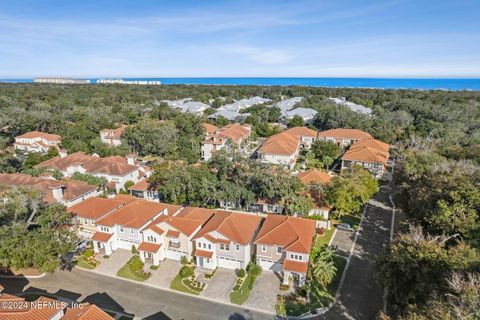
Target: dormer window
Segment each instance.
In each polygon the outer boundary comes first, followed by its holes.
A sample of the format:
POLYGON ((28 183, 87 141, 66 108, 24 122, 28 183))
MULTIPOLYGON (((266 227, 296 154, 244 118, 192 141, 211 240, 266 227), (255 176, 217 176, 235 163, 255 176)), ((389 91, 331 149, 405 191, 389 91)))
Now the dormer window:
POLYGON ((277 251, 276 249, 277 253, 278 254, 280 254, 278 255, 282 254, 283 250, 283 247, 277 246, 277 251))

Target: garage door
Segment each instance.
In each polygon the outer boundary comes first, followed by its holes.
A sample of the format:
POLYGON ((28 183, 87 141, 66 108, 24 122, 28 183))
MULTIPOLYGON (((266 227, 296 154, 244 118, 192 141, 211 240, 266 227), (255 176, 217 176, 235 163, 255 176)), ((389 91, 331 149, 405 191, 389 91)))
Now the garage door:
POLYGON ((262 259, 260 261, 260 266, 261 266, 263 270, 279 272, 282 271, 282 264, 262 259))
POLYGON ((185 256, 185 253, 177 251, 167 250, 166 251, 166 258, 168 259, 177 260, 179 261, 184 254, 185 256))
POLYGON ((231 269, 241 269, 242 267, 242 262, 237 260, 224 258, 223 257, 219 257, 218 259, 218 263, 219 267, 221 267, 231 269))

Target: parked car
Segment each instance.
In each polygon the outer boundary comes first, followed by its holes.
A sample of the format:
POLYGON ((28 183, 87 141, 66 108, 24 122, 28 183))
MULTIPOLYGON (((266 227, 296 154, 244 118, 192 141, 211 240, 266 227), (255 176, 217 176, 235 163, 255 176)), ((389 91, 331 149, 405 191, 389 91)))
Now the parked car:
POLYGON ((83 240, 79 242, 78 242, 76 246, 75 253, 80 254, 84 252, 88 246, 89 242, 88 240, 83 240))
POLYGON ((336 227, 338 230, 342 230, 346 231, 353 232, 355 231, 353 227, 349 224, 345 223, 339 223, 341 224, 337 224, 336 227))

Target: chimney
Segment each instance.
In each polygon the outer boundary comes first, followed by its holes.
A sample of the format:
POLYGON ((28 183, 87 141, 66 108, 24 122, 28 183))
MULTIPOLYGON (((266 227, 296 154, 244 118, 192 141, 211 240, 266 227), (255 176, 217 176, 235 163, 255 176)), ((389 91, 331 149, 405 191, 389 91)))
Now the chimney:
POLYGON ((54 199, 58 201, 58 202, 62 202, 63 200, 64 186, 62 185, 55 185, 51 187, 52 192, 54 199))
POLYGON ((61 149, 60 148, 59 153, 60 158, 63 158, 67 156, 67 151, 65 149, 61 149))
POLYGON ((135 165, 135 155, 133 154, 129 154, 126 156, 127 164, 131 165, 135 165))

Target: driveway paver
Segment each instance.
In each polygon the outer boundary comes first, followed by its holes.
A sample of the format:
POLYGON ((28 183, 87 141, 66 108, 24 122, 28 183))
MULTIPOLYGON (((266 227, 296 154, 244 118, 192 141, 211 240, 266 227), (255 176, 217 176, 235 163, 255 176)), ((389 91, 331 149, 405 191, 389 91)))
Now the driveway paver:
POLYGON ((94 270, 97 272, 110 275, 116 275, 119 270, 128 262, 132 256, 131 251, 123 249, 118 249, 112 253, 108 258, 103 258, 101 255, 97 258, 100 262, 99 266, 94 270))
POLYGON ((228 302, 230 302, 229 295, 234 286, 236 281, 236 277, 235 270, 226 269, 222 268, 218 268, 215 274, 211 280, 199 279, 199 280, 208 284, 207 288, 205 290, 202 294, 203 296, 217 300, 228 302))
POLYGON ((343 230, 341 230, 337 229, 335 236, 332 240, 330 246, 337 251, 337 253, 343 256, 348 256, 349 254, 354 241, 355 234, 356 233, 343 230))
POLYGON ((170 284, 171 282, 179 272, 182 266, 182 264, 178 261, 167 259, 160 263, 158 270, 149 270, 152 274, 149 279, 144 282, 147 283, 158 286, 164 288, 170 288, 170 284))
POLYGON ((267 311, 274 312, 276 303, 277 296, 280 292, 280 280, 274 272, 262 271, 262 273, 258 276, 248 299, 245 305, 254 308, 262 309, 267 311))

